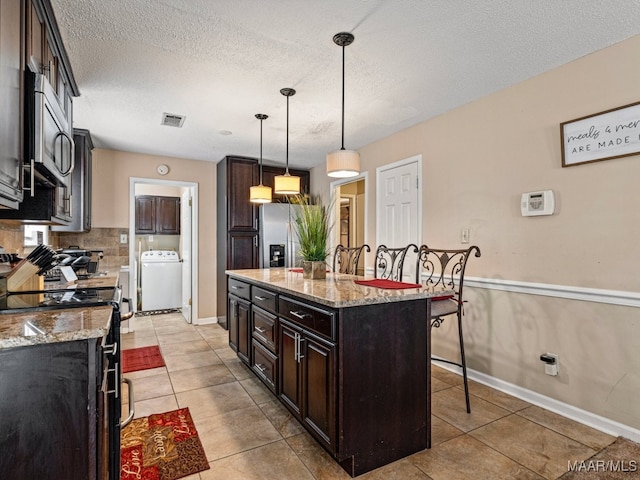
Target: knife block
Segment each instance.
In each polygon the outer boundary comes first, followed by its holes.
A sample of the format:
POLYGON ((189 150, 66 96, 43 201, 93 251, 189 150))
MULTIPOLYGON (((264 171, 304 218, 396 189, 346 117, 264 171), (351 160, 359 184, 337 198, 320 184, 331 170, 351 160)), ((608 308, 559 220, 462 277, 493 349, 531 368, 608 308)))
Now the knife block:
POLYGON ((40 269, 26 259, 22 259, 6 277, 6 288, 9 293, 32 291, 42 291, 44 288, 44 277, 36 274, 40 269))

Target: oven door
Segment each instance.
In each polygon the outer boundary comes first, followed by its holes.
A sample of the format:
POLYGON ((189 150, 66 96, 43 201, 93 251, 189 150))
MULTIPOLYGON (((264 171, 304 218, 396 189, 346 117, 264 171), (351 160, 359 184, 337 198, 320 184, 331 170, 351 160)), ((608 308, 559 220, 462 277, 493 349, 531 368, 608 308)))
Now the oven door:
POLYGON ((63 110, 53 89, 44 75, 32 73, 34 86, 33 91, 33 120, 31 132, 33 140, 32 158, 38 171, 55 184, 70 188, 71 184, 70 176, 74 168, 74 154, 75 146, 71 130, 63 110))

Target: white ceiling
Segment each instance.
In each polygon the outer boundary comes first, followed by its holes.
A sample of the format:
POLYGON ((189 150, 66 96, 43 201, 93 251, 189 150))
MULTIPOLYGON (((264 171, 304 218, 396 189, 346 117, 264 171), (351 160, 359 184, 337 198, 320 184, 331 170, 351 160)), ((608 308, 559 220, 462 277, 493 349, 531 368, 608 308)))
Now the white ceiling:
POLYGON ((289 165, 308 168, 323 163, 327 152, 340 147, 342 50, 332 42, 333 34, 347 30, 355 35, 355 42, 346 48, 345 148, 356 149, 383 137, 640 33, 640 8, 637 0, 134 0, 51 0, 81 94, 75 101, 74 126, 90 129, 96 147, 217 162, 227 154, 259 156, 260 125, 255 113, 270 115, 264 122, 263 153, 266 163, 285 163, 286 121, 286 98, 278 92, 285 86, 298 90, 290 100, 289 165), (160 126, 162 112, 187 116, 183 128, 160 126))

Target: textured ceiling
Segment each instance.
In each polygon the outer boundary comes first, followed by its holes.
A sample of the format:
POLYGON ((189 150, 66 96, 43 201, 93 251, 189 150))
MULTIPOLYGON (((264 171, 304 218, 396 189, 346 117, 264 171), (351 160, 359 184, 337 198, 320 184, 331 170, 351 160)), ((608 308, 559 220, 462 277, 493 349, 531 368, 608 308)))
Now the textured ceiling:
POLYGON ((255 113, 270 115, 264 122, 263 156, 268 163, 285 163, 286 122, 286 98, 278 92, 284 87, 294 87, 298 93, 290 99, 289 160, 291 166, 310 167, 324 162, 326 152, 340 148, 342 50, 331 41, 334 34, 345 30, 355 35, 355 42, 346 48, 345 148, 356 149, 383 137, 640 33, 640 9, 636 0, 288 0, 51 0, 81 94, 75 101, 74 125, 91 130, 96 147, 218 162, 226 154, 259 156, 260 125, 255 113), (183 128, 160 126, 162 112, 187 116, 183 128))

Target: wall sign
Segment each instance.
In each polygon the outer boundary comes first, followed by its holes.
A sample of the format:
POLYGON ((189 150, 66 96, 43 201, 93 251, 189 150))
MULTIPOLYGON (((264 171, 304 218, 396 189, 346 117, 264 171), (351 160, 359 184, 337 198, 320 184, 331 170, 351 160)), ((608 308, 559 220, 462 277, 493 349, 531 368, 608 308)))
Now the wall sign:
POLYGON ((640 154, 640 102, 638 102, 566 122, 560 124, 562 147, 562 166, 566 167, 586 163, 640 154))

